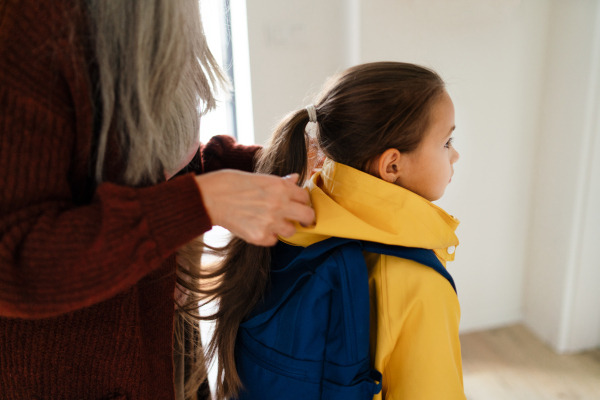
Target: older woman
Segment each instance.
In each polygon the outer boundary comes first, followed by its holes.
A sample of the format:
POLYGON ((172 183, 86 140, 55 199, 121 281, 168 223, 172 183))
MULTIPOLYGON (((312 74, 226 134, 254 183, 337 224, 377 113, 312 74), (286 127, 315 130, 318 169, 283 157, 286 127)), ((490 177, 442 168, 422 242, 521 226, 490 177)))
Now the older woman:
POLYGON ((314 217, 305 192, 296 187, 294 176, 287 179, 251 174, 256 147, 239 146, 229 137, 216 137, 203 147, 197 141, 201 109, 210 110, 215 103, 211 90, 222 79, 203 37, 197 0, 0 0, 0 399, 175 399, 173 359, 174 293, 177 277, 175 251, 217 224, 251 243, 271 246, 278 234, 289 235, 294 229, 290 219, 309 225, 314 217), (210 172, 224 167, 243 171, 210 172))

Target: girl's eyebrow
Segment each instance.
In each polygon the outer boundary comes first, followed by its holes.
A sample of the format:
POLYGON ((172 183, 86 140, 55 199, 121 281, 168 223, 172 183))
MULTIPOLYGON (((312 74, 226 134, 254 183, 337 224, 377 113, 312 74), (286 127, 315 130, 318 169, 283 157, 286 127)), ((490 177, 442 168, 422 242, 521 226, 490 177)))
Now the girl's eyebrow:
POLYGON ((452 126, 447 136, 447 137, 451 136, 456 127, 457 126, 452 126))

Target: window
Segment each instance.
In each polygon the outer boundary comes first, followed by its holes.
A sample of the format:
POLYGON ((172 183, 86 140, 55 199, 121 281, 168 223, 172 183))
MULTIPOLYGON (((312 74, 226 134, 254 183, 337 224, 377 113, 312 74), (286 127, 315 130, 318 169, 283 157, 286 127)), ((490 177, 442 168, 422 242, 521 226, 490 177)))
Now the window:
POLYGON ((201 141, 206 143, 213 135, 224 134, 234 136, 241 144, 254 144, 254 139, 251 94, 246 8, 246 0, 199 0, 204 28, 209 47, 221 67, 227 75, 232 85, 232 93, 219 93, 217 108, 202 118, 201 125, 201 141))
MULTIPOLYGON (((251 93, 247 27, 246 4, 245 0, 200 0, 200 6, 204 29, 209 47, 221 67, 228 77, 232 85, 232 93, 219 93, 217 108, 201 118, 200 138, 202 143, 206 143, 214 135, 226 134, 235 137, 240 144, 254 144, 254 138, 251 93)), ((204 241, 208 244, 216 247, 225 245, 229 237, 229 232, 221 227, 215 227, 204 235, 204 241)), ((214 324, 201 321, 201 330, 202 342, 206 345, 210 339, 214 328, 214 324)), ((209 380, 212 392, 215 392, 216 373, 215 366, 209 367, 209 380)), ((208 256, 203 256, 202 263, 206 265, 217 260, 208 256)), ((208 305, 200 313, 208 313, 212 312, 214 305, 208 305)))
MULTIPOLYGON (((200 0, 200 7, 204 29, 209 47, 219 64, 230 80, 232 87, 231 93, 219 93, 218 98, 217 108, 201 118, 200 128, 201 143, 205 143, 214 135, 226 134, 235 137, 240 144, 255 144, 253 125, 248 42, 246 6, 246 0, 200 0)), ((205 234, 205 242, 211 245, 218 246, 225 244, 228 233, 224 228, 216 227, 205 234)))

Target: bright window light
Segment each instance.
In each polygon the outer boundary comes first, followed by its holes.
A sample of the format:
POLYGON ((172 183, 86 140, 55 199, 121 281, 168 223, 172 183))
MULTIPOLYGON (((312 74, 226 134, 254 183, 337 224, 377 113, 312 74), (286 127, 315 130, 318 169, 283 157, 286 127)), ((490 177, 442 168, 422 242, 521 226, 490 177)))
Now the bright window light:
POLYGON ((246 6, 245 0, 200 0, 200 5, 204 29, 210 50, 229 79, 233 89, 231 93, 219 93, 217 108, 201 118, 200 140, 205 143, 214 135, 226 134, 235 137, 241 144, 255 144, 253 124, 247 25, 246 6))
MULTIPOLYGON (((218 93, 217 108, 202 117, 200 125, 200 138, 202 143, 208 142, 212 136, 225 134, 235 137, 240 144, 255 144, 253 124, 248 38, 246 7, 246 0, 200 0, 200 7, 204 29, 209 48, 223 70, 229 78, 233 89, 231 93, 218 93)), ((227 231, 221 228, 215 228, 205 234, 205 242, 214 246, 222 245, 228 235, 227 231)))
MULTIPOLYGON (((212 136, 225 134, 235 137, 240 144, 255 144, 253 124, 247 25, 246 0, 200 0, 200 6, 204 30, 210 50, 231 82, 233 89, 231 93, 218 93, 217 100, 217 108, 201 118, 200 139, 202 143, 208 142, 212 136)), ((215 227, 210 231, 204 234, 204 241, 211 246, 218 247, 225 245, 230 237, 229 232, 222 227, 215 227)), ((214 324, 201 321, 201 334, 202 342, 206 345, 210 339, 214 328, 214 324)), ((209 381, 211 392, 215 393, 216 370, 213 364, 209 369, 209 381)), ((214 264, 217 260, 213 257, 204 255, 202 261, 203 265, 214 264)), ((213 304, 201 308, 201 314, 214 312, 213 304)))

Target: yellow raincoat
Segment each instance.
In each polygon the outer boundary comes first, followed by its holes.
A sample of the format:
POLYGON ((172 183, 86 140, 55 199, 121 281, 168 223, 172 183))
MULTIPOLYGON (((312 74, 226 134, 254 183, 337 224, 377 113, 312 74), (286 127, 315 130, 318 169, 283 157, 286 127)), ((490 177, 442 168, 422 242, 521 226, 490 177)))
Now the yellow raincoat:
MULTIPOLYGON (((383 374, 383 391, 374 399, 399 400, 464 400, 460 343, 458 335, 460 308, 456 294, 448 281, 432 269, 413 261, 389 256, 365 253, 369 274, 371 306, 371 359, 374 367, 383 374)), ((458 240, 454 232, 460 222, 429 201, 405 189, 342 164, 327 160, 321 171, 313 176, 308 185, 311 201, 316 213, 316 224, 308 229, 297 225, 297 234, 282 241, 304 247, 333 236, 378 242, 386 244, 433 249, 444 265, 453 259, 458 240)))

